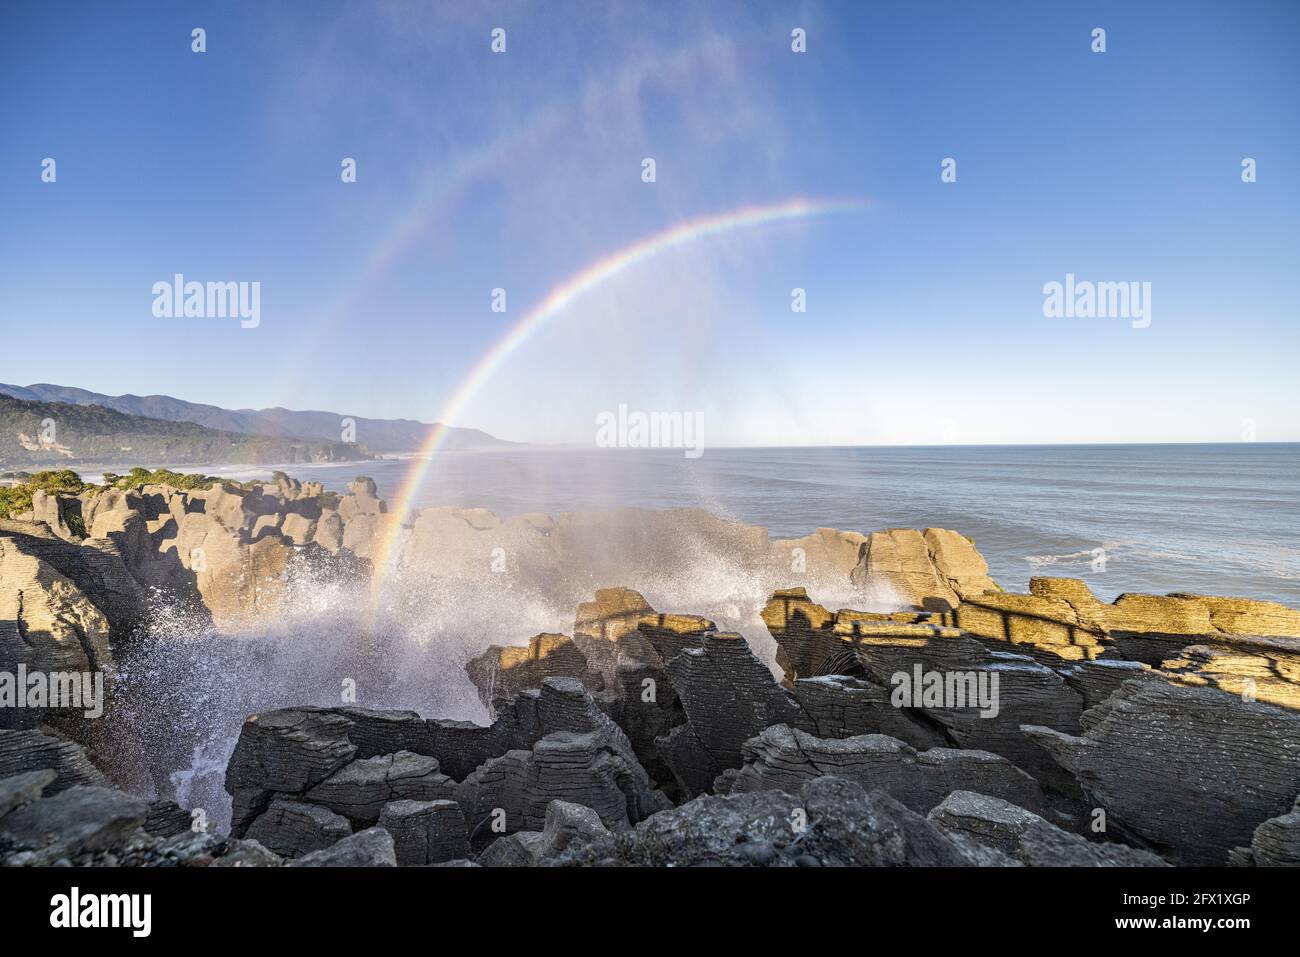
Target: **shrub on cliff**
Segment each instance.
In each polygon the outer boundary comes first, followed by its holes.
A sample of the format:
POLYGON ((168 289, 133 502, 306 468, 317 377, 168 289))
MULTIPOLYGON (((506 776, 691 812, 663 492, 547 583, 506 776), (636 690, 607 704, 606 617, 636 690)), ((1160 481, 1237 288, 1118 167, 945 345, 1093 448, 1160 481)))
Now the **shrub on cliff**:
POLYGON ((0 488, 0 517, 10 517, 31 510, 33 493, 38 489, 51 494, 63 494, 76 495, 93 486, 83 482, 75 471, 68 469, 40 471, 26 480, 11 487, 0 488))

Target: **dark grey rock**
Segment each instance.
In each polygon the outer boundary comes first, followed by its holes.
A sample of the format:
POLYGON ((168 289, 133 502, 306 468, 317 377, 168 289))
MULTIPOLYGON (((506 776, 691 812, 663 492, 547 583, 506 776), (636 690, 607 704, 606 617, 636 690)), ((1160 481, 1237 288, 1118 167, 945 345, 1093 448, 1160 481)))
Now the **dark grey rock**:
POLYGON ((1028 810, 1001 799, 968 791, 955 791, 929 813, 928 819, 951 836, 963 837, 1001 852, 1027 866, 1070 866, 1074 867, 1119 866, 1168 866, 1160 857, 1148 851, 1114 843, 1091 842, 1080 836, 1063 830, 1028 810))
POLYGON ((289 867, 392 867, 397 865, 393 840, 387 831, 379 827, 373 827, 344 838, 327 848, 307 854, 285 865, 289 867))
POLYGON ((256 841, 282 857, 293 858, 325 848, 353 833, 347 819, 324 807, 278 797, 247 828, 245 836, 256 841))

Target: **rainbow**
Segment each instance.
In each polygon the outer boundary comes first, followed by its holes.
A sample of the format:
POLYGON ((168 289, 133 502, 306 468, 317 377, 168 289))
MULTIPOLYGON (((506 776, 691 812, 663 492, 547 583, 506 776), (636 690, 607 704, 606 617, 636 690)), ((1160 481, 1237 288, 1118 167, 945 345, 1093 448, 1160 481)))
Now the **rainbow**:
POLYGON ((746 206, 716 214, 686 220, 597 259, 557 285, 486 351, 452 393, 398 490, 386 528, 374 556, 372 599, 376 601, 389 568, 395 563, 397 544, 426 474, 447 433, 476 394, 515 350, 582 296, 616 276, 668 250, 737 229, 831 213, 859 210, 868 205, 865 199, 815 200, 798 198, 772 204, 746 206))

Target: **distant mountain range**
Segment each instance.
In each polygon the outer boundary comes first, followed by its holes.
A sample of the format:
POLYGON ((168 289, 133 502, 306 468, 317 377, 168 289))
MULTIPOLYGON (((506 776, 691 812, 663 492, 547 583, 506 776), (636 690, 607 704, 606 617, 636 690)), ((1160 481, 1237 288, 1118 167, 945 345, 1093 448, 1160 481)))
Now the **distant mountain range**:
POLYGON ((177 422, 131 415, 99 406, 23 400, 0 394, 0 470, 25 470, 93 465, 116 466, 148 466, 306 463, 368 460, 374 457, 364 446, 352 443, 292 439, 211 429, 191 422, 177 422))
MULTIPOLYGON (((325 411, 296 411, 282 408, 230 410, 211 405, 194 403, 164 395, 106 395, 79 388, 40 383, 26 386, 0 384, 0 395, 28 402, 100 407, 132 417, 174 423, 188 423, 229 435, 240 435, 246 443, 253 438, 262 440, 266 448, 289 448, 294 442, 328 446, 351 444, 373 453, 415 451, 424 445, 434 425, 406 419, 373 419, 325 411), (281 440, 278 444, 266 440, 281 440)), ((476 429, 450 428, 443 442, 443 448, 465 450, 492 449, 515 445, 476 429)), ((0 458, 6 457, 15 433, 5 425, 5 435, 0 438, 0 458)), ((353 447, 351 456, 307 460, 330 461, 369 457, 353 447)), ((153 434, 138 424, 118 423, 144 434, 153 434)), ((214 459, 211 464, 227 462, 228 458, 214 459)), ((332 454, 319 447, 319 455, 332 454)), ((291 458, 278 461, 303 461, 291 458)), ((108 424, 100 421, 94 427, 108 424)))

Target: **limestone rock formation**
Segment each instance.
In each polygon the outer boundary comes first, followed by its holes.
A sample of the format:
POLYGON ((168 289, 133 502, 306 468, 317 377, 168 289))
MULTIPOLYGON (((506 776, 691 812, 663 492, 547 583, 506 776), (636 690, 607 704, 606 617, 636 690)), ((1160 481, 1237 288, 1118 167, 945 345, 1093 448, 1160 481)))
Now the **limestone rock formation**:
MULTIPOLYGON (((74 673, 89 677, 93 684, 97 672, 101 689, 110 682, 115 664, 110 649, 110 624, 107 618, 72 580, 38 555, 50 550, 31 546, 40 540, 20 535, 0 534, 0 669, 16 682, 19 668, 46 675, 53 673, 74 673)), ((0 710, 0 725, 9 726, 36 721, 49 704, 48 699, 37 712, 14 706, 19 703, 9 699, 0 710)), ((27 692, 27 687, 5 690, 6 697, 27 692)))
POLYGON ((773 724, 806 724, 806 720, 794 696, 778 686, 767 668, 758 661, 740 634, 711 633, 704 635, 699 648, 688 648, 669 662, 667 672, 687 718, 660 741, 661 750, 684 792, 693 795, 706 791, 714 779, 726 769, 741 767, 743 744, 773 724))
POLYGON ((1182 687, 1162 681, 1126 681, 1113 695, 1083 715, 1081 737, 1045 728, 1026 727, 1026 732, 1077 779, 1091 805, 1105 809, 1111 829, 1138 840, 1177 863, 1222 865, 1233 848, 1249 844, 1257 827, 1267 819, 1286 813, 1292 806, 1300 777, 1300 714, 1272 704, 1255 702, 1209 687, 1182 687))
POLYGON ((387 802, 403 800, 423 802, 454 799, 456 783, 440 771, 437 759, 403 750, 391 754, 353 760, 336 771, 306 792, 306 799, 345 817, 358 829, 375 824, 387 802))
POLYGON ((466 822, 460 805, 453 800, 418 800, 400 799, 385 804, 378 820, 379 825, 392 836, 397 864, 403 866, 414 866, 438 863, 464 858, 469 850, 466 822))
POLYGON ((344 838, 326 848, 306 854, 287 863, 288 867, 396 867, 397 861, 393 839, 387 831, 379 827, 373 827, 344 838))
POLYGON ((592 692, 603 690, 604 681, 600 674, 588 669, 586 658, 571 638, 564 635, 544 633, 531 638, 526 647, 511 647, 491 646, 482 654, 466 663, 466 671, 485 705, 493 709, 498 703, 512 699, 521 691, 539 687, 546 676, 574 677, 592 692))
POLYGON ((859 562, 850 579, 863 588, 882 583, 899 595, 906 604, 923 611, 942 612, 950 610, 966 599, 998 587, 988 575, 987 564, 968 540, 954 532, 942 529, 926 529, 923 533, 913 529, 892 529, 868 534, 859 562))
POLYGON ((243 836, 256 841, 281 857, 293 858, 326 848, 354 832, 347 819, 322 806, 276 797, 267 809, 253 820, 243 832, 243 836))
POLYGON ((1093 842, 1059 828, 1026 809, 1001 798, 966 790, 956 790, 929 812, 928 819, 956 840, 969 840, 997 851, 1026 866, 1131 866, 1135 867, 1168 866, 1160 857, 1148 851, 1120 844, 1093 842))
POLYGON ((1234 849, 1229 862, 1240 865, 1300 867, 1300 796, 1291 810, 1286 814, 1266 820, 1256 828, 1249 848, 1234 849))
POLYGON ((0 730, 0 779, 32 771, 54 771, 55 777, 45 788, 45 794, 55 794, 77 785, 105 786, 107 782, 103 774, 88 758, 82 748, 73 742, 45 729, 26 729, 22 730, 0 730))
POLYGON ((675 809, 655 815, 631 830, 572 849, 557 861, 563 865, 632 866, 972 866, 982 858, 951 840, 937 827, 882 792, 867 793, 859 785, 826 775, 807 782, 797 796, 778 791, 699 797, 675 809))
POLYGON ((838 739, 822 739, 782 724, 768 728, 744 745, 744 765, 737 771, 728 771, 714 784, 714 793, 741 793, 764 790, 796 791, 813 778, 830 774, 859 784, 869 790, 879 789, 918 813, 927 813, 954 791, 972 790, 998 797, 1025 808, 1041 808, 1043 796, 1037 781, 1004 758, 986 751, 939 748, 919 752, 900 741, 880 734, 838 739))
POLYGON ((501 837, 488 846, 478 859, 480 866, 498 867, 540 866, 553 862, 571 847, 579 848, 606 837, 610 834, 597 813, 588 807, 555 799, 547 808, 544 827, 541 831, 522 831, 501 837))

